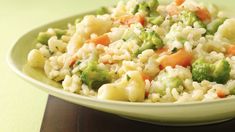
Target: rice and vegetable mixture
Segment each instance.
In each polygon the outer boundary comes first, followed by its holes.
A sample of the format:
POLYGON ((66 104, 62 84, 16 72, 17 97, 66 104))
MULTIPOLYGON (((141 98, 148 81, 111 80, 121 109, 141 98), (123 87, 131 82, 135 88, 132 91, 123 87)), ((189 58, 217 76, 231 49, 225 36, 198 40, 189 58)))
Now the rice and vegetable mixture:
POLYGON ((158 0, 129 0, 128 2, 120 1, 114 8, 103 7, 97 11, 97 15, 88 15, 76 20, 74 24, 68 24, 68 29, 51 28, 44 32, 40 32, 37 38, 38 43, 35 49, 31 50, 28 56, 28 62, 32 67, 44 69, 45 73, 49 78, 62 84, 64 90, 77 94, 95 97, 106 100, 115 100, 135 102, 157 102, 161 103, 168 102, 204 101, 232 97, 235 93, 235 19, 225 17, 223 12, 219 11, 215 5, 204 5, 191 0, 176 0, 167 5, 159 5, 158 0))

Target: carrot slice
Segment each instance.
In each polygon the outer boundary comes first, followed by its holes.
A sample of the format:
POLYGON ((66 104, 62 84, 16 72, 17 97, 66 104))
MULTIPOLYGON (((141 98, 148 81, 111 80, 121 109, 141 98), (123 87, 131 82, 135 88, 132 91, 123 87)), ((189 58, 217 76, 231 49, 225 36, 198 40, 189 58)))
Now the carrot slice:
POLYGON ((167 13, 171 16, 178 15, 179 13, 179 11, 176 5, 172 4, 170 5, 168 5, 166 9, 167 13))
POLYGON ((223 90, 219 89, 218 90, 217 88, 216 93, 219 98, 224 98, 226 95, 223 90))
POLYGON ((182 5, 185 1, 186 0, 175 0, 176 5, 178 6, 182 5))
POLYGON ((95 38, 87 41, 90 42, 97 44, 101 44, 107 46, 109 43, 110 45, 110 39, 108 35, 107 34, 103 34, 105 35, 102 35, 96 38, 95 38))
POLYGON ((164 57, 160 62, 160 68, 163 69, 168 66, 175 67, 176 65, 180 65, 181 66, 186 67, 190 65, 191 65, 192 59, 193 61, 193 57, 192 53, 188 52, 183 49, 179 50, 179 51, 175 53, 164 57))
POLYGON ((142 72, 142 76, 143 80, 147 80, 152 81, 152 77, 147 75, 143 73, 142 72))
POLYGON ((156 53, 158 55, 159 55, 163 53, 168 51, 168 49, 166 48, 161 48, 157 50, 156 53))
POLYGON ((204 8, 203 9, 199 8, 196 12, 197 17, 202 21, 210 20, 211 18, 210 14, 208 10, 204 8))
POLYGON ((120 17, 118 21, 121 23, 121 24, 130 26, 131 24, 138 23, 142 24, 144 27, 145 22, 145 18, 141 15, 134 15, 136 16, 131 15, 128 15, 120 17))
POLYGON ((231 45, 233 46, 229 46, 227 49, 227 55, 232 56, 234 56, 235 54, 235 45, 231 45))

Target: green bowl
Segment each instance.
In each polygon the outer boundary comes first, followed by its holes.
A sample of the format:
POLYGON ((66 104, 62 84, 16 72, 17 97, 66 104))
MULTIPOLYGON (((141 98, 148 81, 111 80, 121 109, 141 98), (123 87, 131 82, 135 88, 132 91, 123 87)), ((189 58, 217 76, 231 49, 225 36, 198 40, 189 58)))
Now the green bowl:
MULTIPOLYGON (((87 14, 91 14, 92 12, 82 14, 62 19, 39 27, 30 31, 21 37, 10 50, 8 57, 8 63, 11 68, 15 73, 28 82, 34 85, 35 87, 40 89, 52 95, 64 100, 80 105, 106 112, 111 113, 122 116, 128 118, 141 121, 154 123, 158 124, 173 125, 197 125, 214 123, 219 122, 230 119, 235 117, 235 97, 233 97, 217 100, 205 102, 176 103, 166 103, 162 104, 158 103, 136 103, 116 101, 99 100, 99 99, 88 97, 83 96, 67 92, 61 89, 61 85, 47 78, 44 73, 40 70, 31 68, 26 64, 26 60, 28 52, 35 47, 37 34, 41 31, 44 31, 50 27, 66 27, 67 23, 71 22, 72 23, 76 18, 81 17, 87 14)), ((226 2, 219 0, 209 0, 205 2, 211 2, 219 5, 222 9, 226 9, 226 10, 230 16, 234 10, 235 12, 235 1, 231 0, 226 0, 226 2)))

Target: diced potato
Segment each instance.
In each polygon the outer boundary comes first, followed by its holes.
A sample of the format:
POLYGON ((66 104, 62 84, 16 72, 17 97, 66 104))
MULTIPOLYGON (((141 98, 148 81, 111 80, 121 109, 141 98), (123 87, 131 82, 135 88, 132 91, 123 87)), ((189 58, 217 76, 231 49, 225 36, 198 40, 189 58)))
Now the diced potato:
POLYGON ((217 33, 216 31, 215 37, 219 38, 220 39, 226 39, 231 43, 235 43, 235 36, 234 38, 235 30, 235 18, 231 18, 231 19, 224 20, 226 21, 219 27, 217 33))
POLYGON ((122 76, 121 80, 118 81, 113 83, 107 84, 105 84, 99 88, 98 93, 98 98, 100 99, 117 100, 126 101, 137 102, 142 101, 144 100, 145 92, 145 83, 143 80, 139 71, 130 71, 128 72, 122 76), (128 79, 127 77, 128 75, 128 79))
POLYGON ((33 51, 32 49, 28 55, 28 58, 27 59, 30 66, 37 68, 43 68, 44 66, 45 60, 46 60, 40 51, 36 49, 33 49, 33 51))

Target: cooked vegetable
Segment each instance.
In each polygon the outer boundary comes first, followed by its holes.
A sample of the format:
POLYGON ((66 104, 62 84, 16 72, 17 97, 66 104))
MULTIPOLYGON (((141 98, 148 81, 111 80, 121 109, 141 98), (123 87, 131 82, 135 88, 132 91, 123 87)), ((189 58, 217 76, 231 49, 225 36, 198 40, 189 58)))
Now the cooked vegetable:
POLYGON ((99 8, 96 12, 97 15, 103 15, 109 13, 109 11, 107 7, 103 7, 99 8))
POLYGON ((179 19, 180 17, 180 20, 186 25, 191 26, 195 23, 194 22, 198 21, 198 19, 195 13, 190 11, 184 10, 180 13, 179 19))
POLYGON ((218 83, 224 84, 225 83, 229 80, 231 68, 228 62, 224 59, 219 61, 214 64, 211 64, 206 62, 202 59, 199 59, 195 61, 192 66, 192 70, 193 80, 196 81, 200 82, 204 80, 213 81, 217 82, 218 83))
POLYGON ((207 63, 202 59, 199 59, 195 61, 192 65, 192 76, 194 81, 200 82, 204 80, 213 81, 212 73, 212 69, 211 64, 207 63))
POLYGON ((48 40, 52 37, 52 34, 45 32, 40 32, 37 38, 37 40, 39 43, 47 45, 48 44, 48 40))
POLYGON ((234 56, 235 54, 235 45, 232 45, 228 47, 227 50, 227 54, 231 56, 234 56))
POLYGON ((164 45, 162 40, 157 33, 153 31, 149 32, 143 31, 140 36, 140 40, 141 39, 143 43, 139 49, 135 52, 135 55, 141 54, 144 50, 151 49, 157 49, 163 47, 164 45))
POLYGON ((215 35, 215 37, 221 39, 225 39, 229 41, 231 43, 235 43, 235 36, 234 38, 235 30, 235 18, 229 18, 231 19, 226 19, 222 25, 220 26, 219 27, 215 35))
POLYGON ((126 30, 122 36, 122 40, 126 41, 130 39, 134 39, 138 41, 139 41, 139 38, 135 32, 131 30, 126 30))
POLYGON ((159 55, 163 53, 168 51, 168 49, 166 48, 160 48, 156 50, 156 54, 159 55))
POLYGON ((213 75, 212 73, 214 81, 218 83, 224 84, 225 83, 229 80, 230 76, 230 73, 231 69, 230 64, 224 59, 222 60, 221 60, 215 63, 214 66, 213 75))
POLYGON ((160 16, 153 16, 148 18, 148 22, 150 22, 152 24, 157 25, 161 25, 163 23, 164 19, 164 17, 160 16))
POLYGON ((102 35, 96 38, 89 40, 88 41, 88 42, 92 42, 92 43, 106 45, 106 47, 109 43, 110 45, 110 39, 108 35, 107 34, 103 34, 105 35, 102 35))
POLYGON ((175 0, 176 5, 178 6, 182 5, 185 1, 186 0, 175 0))
POLYGON ((130 26, 131 24, 140 23, 141 25, 145 25, 145 18, 141 15, 133 15, 135 16, 131 15, 127 15, 120 17, 118 20, 121 24, 130 26))
POLYGON ((220 25, 222 25, 226 19, 227 18, 218 18, 214 20, 207 25, 207 32, 210 34, 215 34, 213 33, 217 32, 218 29, 220 25))
POLYGON ((54 28, 54 31, 58 39, 59 38, 60 40, 61 37, 67 33, 67 31, 65 30, 60 29, 56 28, 55 30, 54 28))
POLYGON ((133 11, 133 15, 134 14, 138 12, 143 12, 147 14, 148 15, 149 15, 153 12, 156 12, 156 10, 159 4, 158 0, 146 0, 148 1, 144 1, 136 5, 133 11))
POLYGON ((161 59, 160 63, 160 67, 163 69, 168 66, 175 67, 177 65, 183 66, 185 67, 190 66, 192 61, 193 57, 192 53, 188 52, 183 49, 181 49, 176 52, 176 53, 166 56, 162 59, 161 59))
POLYGON ((202 28, 206 28, 206 26, 203 22, 199 20, 200 21, 195 21, 193 25, 195 27, 202 28))
POLYGON ((223 98, 227 96, 226 95, 224 91, 225 90, 219 89, 218 90, 217 88, 216 93, 219 98, 223 98))
POLYGON ((184 83, 182 81, 180 78, 176 77, 173 78, 172 76, 171 78, 169 78, 165 80, 164 80, 163 84, 164 84, 166 88, 177 88, 184 83))
POLYGON ((96 62, 92 61, 88 64, 88 65, 86 69, 83 72, 82 70, 81 78, 84 83, 88 85, 88 87, 89 87, 96 90, 97 89, 104 84, 112 82, 111 81, 111 76, 110 76, 108 71, 104 69, 102 69, 98 67, 96 62))
POLYGON ((196 16, 202 21, 210 20, 211 17, 209 11, 205 8, 199 8, 196 12, 196 16))
POLYGON ((152 77, 144 73, 142 73, 142 76, 143 80, 147 80, 152 81, 152 77))

